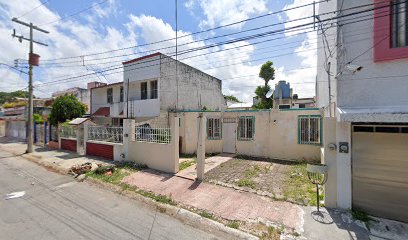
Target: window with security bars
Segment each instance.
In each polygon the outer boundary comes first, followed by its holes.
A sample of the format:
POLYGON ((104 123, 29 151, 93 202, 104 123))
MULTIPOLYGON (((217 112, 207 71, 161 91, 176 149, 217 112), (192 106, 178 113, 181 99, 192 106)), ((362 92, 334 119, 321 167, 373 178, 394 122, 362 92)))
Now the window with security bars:
POLYGON ((113 103, 113 90, 112 88, 108 88, 107 91, 107 103, 113 103))
POLYGON ((123 102, 124 100, 124 89, 122 85, 120 88, 120 102, 123 102))
POLYGON ((255 127, 255 117, 251 116, 244 116, 239 118, 238 127, 238 140, 246 141, 248 140, 252 140, 254 139, 255 127))
POLYGON ((321 116, 299 116, 298 119, 298 143, 301 144, 321 144, 321 116))
POLYGON ((207 121, 207 138, 211 140, 221 139, 221 119, 219 118, 208 118, 207 121))
POLYGON ((394 0, 393 2, 392 0, 391 19, 391 24, 392 32, 391 30, 392 35, 391 39, 392 45, 393 48, 404 47, 408 46, 408 29, 407 22, 408 20, 406 11, 408 7, 408 2, 405 0, 394 0))
POLYGON ((151 90, 150 97, 152 99, 157 99, 158 97, 158 84, 157 80, 153 80, 155 81, 151 81, 150 84, 150 92, 151 90))

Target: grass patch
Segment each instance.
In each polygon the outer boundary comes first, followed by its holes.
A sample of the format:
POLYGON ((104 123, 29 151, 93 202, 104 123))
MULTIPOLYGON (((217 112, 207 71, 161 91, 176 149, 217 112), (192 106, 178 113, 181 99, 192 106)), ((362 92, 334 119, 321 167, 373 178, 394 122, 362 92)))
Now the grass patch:
POLYGON ((267 232, 262 234, 260 237, 261 240, 279 240, 280 238, 281 232, 282 234, 282 229, 279 229, 272 226, 270 226, 267 228, 267 232))
POLYGON ((245 177, 239 180, 238 179, 237 185, 240 187, 244 187, 255 188, 255 182, 251 179, 258 176, 259 176, 260 173, 269 171, 269 168, 263 167, 261 167, 257 165, 253 166, 252 165, 249 169, 245 170, 245 177))
MULTIPOLYGON (((310 182, 307 176, 306 163, 299 163, 291 165, 287 174, 287 178, 284 183, 284 191, 283 193, 285 198, 290 201, 296 202, 301 204, 308 205, 317 206, 316 195, 316 186, 310 182)), ((323 191, 320 191, 320 200, 323 200, 324 196, 323 191)))
POLYGON ((190 160, 184 161, 179 164, 179 171, 183 170, 195 164, 196 164, 196 159, 194 159, 190 160))
POLYGON ((199 215, 205 218, 212 219, 213 221, 214 217, 212 213, 209 213, 205 211, 201 211, 197 213, 199 214, 199 215))
POLYGON ((147 168, 147 166, 146 164, 142 164, 131 161, 117 161, 119 162, 115 163, 115 166, 118 168, 124 169, 132 171, 139 171, 147 168))
POLYGON ((98 170, 97 168, 95 171, 91 171, 86 173, 87 176, 93 178, 100 180, 107 183, 116 184, 116 185, 120 183, 124 177, 128 176, 130 174, 120 169, 115 169, 112 174, 112 175, 109 176, 102 173, 103 174, 96 173, 100 171, 96 171, 98 170))
POLYGON ((156 201, 157 202, 164 203, 162 204, 167 204, 175 206, 176 204, 176 202, 170 197, 172 196, 167 196, 153 193, 153 192, 141 190, 142 189, 139 189, 135 192, 141 195, 152 199, 156 201))
POLYGON ((241 187, 246 187, 253 188, 255 187, 255 183, 252 179, 246 178, 242 178, 244 179, 240 179, 237 183, 238 186, 241 187))
POLYGON ((357 220, 359 220, 366 223, 367 221, 368 223, 371 219, 367 213, 359 209, 353 209, 352 212, 352 217, 357 220))
POLYGON ((227 226, 231 228, 238 229, 239 227, 239 222, 237 221, 231 221, 227 223, 227 226))

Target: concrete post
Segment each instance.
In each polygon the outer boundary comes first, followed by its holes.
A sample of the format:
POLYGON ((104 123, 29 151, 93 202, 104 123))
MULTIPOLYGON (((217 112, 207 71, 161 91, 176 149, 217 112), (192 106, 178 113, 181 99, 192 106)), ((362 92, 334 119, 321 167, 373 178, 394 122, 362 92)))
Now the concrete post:
POLYGON ((86 121, 84 124, 84 132, 83 130, 84 137, 83 139, 84 143, 83 141, 84 147, 83 147, 84 149, 84 155, 88 154, 87 153, 87 143, 88 139, 89 123, 86 121))
POLYGON ((205 128, 206 124, 205 119, 206 119, 202 112, 200 113, 198 117, 198 139, 197 158, 197 179, 198 181, 202 181, 204 179, 205 161, 205 128))
POLYGON ((129 154, 129 144, 131 141, 135 141, 134 132, 135 134, 135 120, 133 119, 124 119, 123 122, 123 147, 122 152, 124 156, 123 160, 132 160, 128 154, 129 154))
POLYGON ((173 159, 173 164, 174 162, 173 168, 173 172, 176 173, 178 172, 179 168, 179 117, 175 116, 171 116, 169 120, 170 120, 171 141, 172 149, 174 150, 173 155, 171 159, 173 159))
POLYGON ((81 151, 82 150, 81 143, 81 134, 83 134, 83 131, 82 133, 81 129, 79 125, 78 126, 74 126, 75 129, 76 127, 76 137, 77 149, 77 153, 81 155, 82 154, 81 151))
POLYGON ((60 123, 58 123, 56 131, 57 131, 58 142, 58 146, 60 150, 61 148, 61 141, 60 126, 61 128, 60 123))
POLYGON ((349 145, 349 149, 348 153, 340 153, 338 148, 337 151, 337 160, 336 158, 337 164, 337 207, 344 209, 351 209, 352 205, 352 186, 351 163, 351 123, 347 122, 338 122, 336 128, 336 137, 337 145, 338 147, 340 142, 347 142, 349 145))
POLYGON ((323 120, 323 145, 321 155, 321 159, 322 163, 328 165, 328 177, 327 181, 324 186, 324 192, 325 190, 324 198, 324 202, 326 207, 335 208, 337 207, 337 166, 336 159, 338 147, 336 141, 336 125, 337 123, 336 118, 330 117, 325 117, 323 120))

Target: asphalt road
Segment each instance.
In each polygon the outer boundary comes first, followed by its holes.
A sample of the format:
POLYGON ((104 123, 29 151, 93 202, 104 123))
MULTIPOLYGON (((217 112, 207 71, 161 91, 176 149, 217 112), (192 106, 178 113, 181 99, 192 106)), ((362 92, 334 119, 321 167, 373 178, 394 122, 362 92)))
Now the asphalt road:
POLYGON ((218 239, 216 236, 185 224, 142 203, 86 183, 79 183, 70 177, 51 172, 21 157, 14 157, 9 153, 0 150, 0 239, 28 239, 32 240, 39 239, 43 240, 52 239, 96 239, 100 240, 127 239, 218 239), (27 191, 24 196, 20 198, 5 200, 6 194, 18 191, 27 191))

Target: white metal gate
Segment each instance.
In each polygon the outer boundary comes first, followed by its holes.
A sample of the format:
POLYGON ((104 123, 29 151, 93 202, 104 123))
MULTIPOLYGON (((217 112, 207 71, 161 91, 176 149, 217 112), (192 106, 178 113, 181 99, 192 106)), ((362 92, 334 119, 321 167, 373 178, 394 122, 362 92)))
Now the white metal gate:
POLYGON ((236 132, 237 126, 236 119, 234 118, 224 118, 223 121, 222 131, 223 145, 223 152, 228 153, 235 153, 236 151, 236 132))

